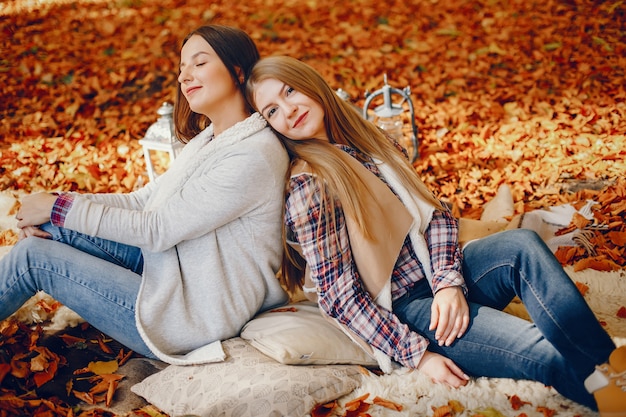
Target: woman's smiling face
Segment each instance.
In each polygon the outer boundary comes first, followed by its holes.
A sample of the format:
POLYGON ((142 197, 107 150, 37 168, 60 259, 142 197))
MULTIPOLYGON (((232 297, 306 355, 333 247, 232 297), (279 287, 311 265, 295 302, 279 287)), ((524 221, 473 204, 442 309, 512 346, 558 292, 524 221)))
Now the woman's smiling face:
POLYGON ((208 42, 199 35, 192 35, 182 48, 181 52, 180 71, 178 80, 181 85, 181 92, 188 102, 192 111, 206 115, 210 114, 217 106, 221 106, 227 98, 239 93, 231 74, 208 42))
POLYGON ((324 123, 324 111, 321 104, 277 79, 269 78, 256 83, 254 87, 254 99, 257 109, 276 131, 293 140, 316 139, 328 140, 324 123))

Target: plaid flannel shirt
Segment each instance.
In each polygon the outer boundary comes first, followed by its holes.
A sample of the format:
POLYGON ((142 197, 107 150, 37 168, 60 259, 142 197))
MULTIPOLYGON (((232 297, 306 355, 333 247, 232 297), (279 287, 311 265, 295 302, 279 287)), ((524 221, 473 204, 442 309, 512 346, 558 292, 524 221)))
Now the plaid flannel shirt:
MULTIPOLYGON (((398 362, 408 367, 416 368, 428 344, 427 339, 412 331, 392 313, 375 304, 360 279, 351 252, 343 212, 339 203, 335 208, 335 227, 331 231, 327 226, 320 208, 319 187, 316 178, 305 172, 289 179, 285 218, 289 239, 299 243, 311 271, 312 278, 317 288, 319 305, 326 313, 342 322, 369 344, 384 352, 398 362)), ((461 253, 457 243, 458 235, 458 221, 447 211, 435 210, 433 217, 425 233, 425 237, 430 251, 433 274, 433 291, 452 286, 460 286, 466 290, 461 271, 461 253)), ((407 236, 396 263, 391 279, 393 300, 397 299, 408 292, 416 282, 426 278, 423 269, 414 251, 409 237, 407 236)), ((365 162, 364 166, 383 180, 379 171, 373 162, 365 162)), ((345 146, 337 146, 355 157, 355 151, 345 146)))

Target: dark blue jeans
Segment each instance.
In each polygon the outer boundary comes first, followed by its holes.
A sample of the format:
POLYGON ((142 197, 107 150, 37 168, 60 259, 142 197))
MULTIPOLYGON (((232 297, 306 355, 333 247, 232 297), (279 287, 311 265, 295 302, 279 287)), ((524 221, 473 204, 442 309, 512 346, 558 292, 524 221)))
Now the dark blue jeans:
POLYGON ((393 309, 400 319, 430 340, 429 350, 439 353, 453 360, 469 375, 534 380, 553 387, 564 396, 593 409, 598 409, 593 397, 583 386, 584 379, 594 371, 595 365, 606 362, 615 345, 599 323, 575 285, 544 243, 534 231, 519 229, 499 233, 470 243, 464 250, 463 272, 469 291, 470 325, 465 335, 448 347, 438 345, 434 337, 434 331, 428 331, 433 294, 424 279, 410 293, 395 301, 393 309), (514 297, 519 296, 533 321, 532 323, 501 311, 514 297))

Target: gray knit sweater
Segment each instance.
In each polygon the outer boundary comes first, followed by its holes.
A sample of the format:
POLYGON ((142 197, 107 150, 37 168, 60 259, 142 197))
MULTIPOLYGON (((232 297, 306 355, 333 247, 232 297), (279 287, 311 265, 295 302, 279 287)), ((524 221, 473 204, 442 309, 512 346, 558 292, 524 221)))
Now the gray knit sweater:
POLYGON ((217 359, 205 348, 213 342, 236 336, 243 325, 258 312, 287 302, 288 298, 275 277, 281 258, 281 223, 285 175, 288 164, 288 155, 260 115, 256 113, 211 140, 212 125, 190 141, 165 173, 138 191, 127 194, 99 194, 77 195, 65 221, 65 228, 140 247, 144 257, 143 280, 136 304, 136 320, 139 331, 147 345, 162 361, 180 365, 203 363, 217 359))

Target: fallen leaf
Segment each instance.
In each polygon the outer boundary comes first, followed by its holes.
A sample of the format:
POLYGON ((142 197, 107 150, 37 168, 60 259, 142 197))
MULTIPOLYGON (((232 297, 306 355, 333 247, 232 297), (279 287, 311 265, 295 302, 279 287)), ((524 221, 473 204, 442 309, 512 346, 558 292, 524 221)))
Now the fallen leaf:
POLYGON ((539 406, 538 408, 537 406, 537 411, 542 413, 544 417, 552 417, 555 415, 556 411, 547 407, 539 406))
POLYGON ((449 405, 443 405, 438 407, 432 406, 431 407, 433 411, 432 417, 452 417, 454 412, 451 406, 449 405))
POLYGON ((100 361, 90 362, 87 367, 89 371, 97 375, 102 375, 111 374, 115 373, 118 369, 118 363, 116 359, 111 361, 100 361))
POLYGON ((585 284, 581 282, 577 281, 576 280, 575 284, 581 295, 585 296, 589 290, 589 287, 585 284))
POLYGON ((311 412, 311 417, 327 417, 331 416, 333 412, 337 407, 337 401, 333 401, 328 403, 315 405, 311 412))
POLYGON ((522 401, 517 395, 513 395, 510 399, 511 407, 515 410, 519 410, 523 405, 527 404, 531 404, 530 402, 522 401))
POLYGON ((402 411, 403 407, 402 405, 376 396, 372 401, 373 404, 377 405, 397 411, 402 411))

